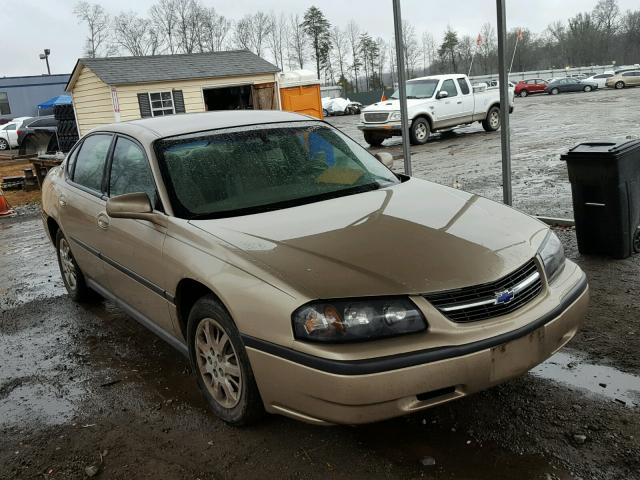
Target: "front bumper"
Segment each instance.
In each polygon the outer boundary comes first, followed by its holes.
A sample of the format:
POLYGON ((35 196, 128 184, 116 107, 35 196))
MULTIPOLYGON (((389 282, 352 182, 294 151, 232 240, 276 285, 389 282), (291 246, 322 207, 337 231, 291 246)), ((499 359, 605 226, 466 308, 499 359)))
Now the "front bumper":
POLYGON ((387 122, 385 123, 362 123, 358 124, 357 129, 365 131, 373 131, 382 132, 390 134, 401 134, 401 122, 387 122))
POLYGON ((247 337, 243 337, 254 373, 266 410, 315 424, 354 424, 369 423, 418 411, 477 392, 523 374, 549 357, 573 338, 586 312, 589 294, 586 278, 580 269, 573 265, 572 271, 565 275, 562 288, 557 291, 547 290, 539 306, 547 309, 546 314, 514 330, 466 344, 424 349, 417 352, 369 359, 342 361, 312 356, 247 337))

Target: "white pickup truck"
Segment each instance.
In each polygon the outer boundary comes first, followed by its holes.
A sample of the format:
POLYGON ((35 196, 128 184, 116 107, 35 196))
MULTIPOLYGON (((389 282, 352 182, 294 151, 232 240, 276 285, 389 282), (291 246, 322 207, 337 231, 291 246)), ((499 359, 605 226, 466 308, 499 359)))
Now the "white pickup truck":
MULTIPOLYGON (((486 131, 497 131, 500 127, 500 98, 499 89, 490 89, 485 85, 472 88, 467 75, 437 75, 413 79, 407 82, 407 96, 410 140, 413 145, 426 144, 432 131, 449 131, 455 127, 480 121, 486 131)), ((364 134, 365 141, 372 146, 379 146, 387 138, 401 135, 399 94, 397 90, 389 100, 378 102, 363 109, 358 127, 364 134)), ((509 113, 513 111, 514 90, 509 88, 509 113)))

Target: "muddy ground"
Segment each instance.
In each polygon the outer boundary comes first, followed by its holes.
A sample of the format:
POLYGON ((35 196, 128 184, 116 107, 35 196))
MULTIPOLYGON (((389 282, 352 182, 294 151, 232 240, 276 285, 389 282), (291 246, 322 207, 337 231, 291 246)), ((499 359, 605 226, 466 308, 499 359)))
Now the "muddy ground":
MULTIPOLYGON (((640 479, 640 306, 636 294, 640 286, 640 256, 618 261, 578 255, 574 230, 559 230, 569 257, 578 262, 589 276, 593 301, 584 326, 568 348, 522 378, 465 399, 412 416, 362 427, 315 427, 274 416, 253 427, 242 429, 227 427, 207 411, 185 359, 109 302, 78 306, 65 295, 52 248, 32 211, 19 217, 0 220, 0 478, 86 478, 85 468, 95 466, 100 478, 186 479, 287 478, 572 479, 640 479)), ((440 140, 417 149, 415 174, 449 183, 447 167, 463 172, 471 157, 480 164, 459 177, 465 188, 477 185, 487 195, 497 198, 493 184, 500 168, 493 146, 499 144, 498 136, 480 133, 440 140), (468 146, 447 157, 447 149, 461 143, 468 146)), ((569 190, 560 164, 555 166, 551 150, 565 150, 565 146, 551 146, 534 136, 514 134, 514 143, 529 155, 529 169, 550 172, 552 196, 540 184, 527 195, 521 190, 540 176, 517 180, 513 191, 527 211, 546 205, 551 213, 570 217, 570 201, 560 194, 569 190), (548 157, 539 165, 540 154, 548 157)), ((586 102, 585 109, 597 108, 594 99, 621 103, 618 92, 602 92, 592 95, 520 99, 513 123, 525 125, 530 117, 532 131, 543 128, 557 116, 548 110, 586 102)), ((627 92, 639 111, 640 88, 627 92)), ((340 118, 347 128, 354 118, 340 118)), ((619 104, 620 116, 630 114, 619 104)))

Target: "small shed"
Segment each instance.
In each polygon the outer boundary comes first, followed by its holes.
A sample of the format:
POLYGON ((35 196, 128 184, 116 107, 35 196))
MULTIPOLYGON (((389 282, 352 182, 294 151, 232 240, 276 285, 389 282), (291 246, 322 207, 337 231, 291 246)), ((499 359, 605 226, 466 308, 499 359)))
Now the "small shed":
POLYGON ((110 123, 155 116, 216 110, 255 109, 279 109, 280 105, 277 84, 278 67, 247 50, 206 53, 128 57, 82 58, 77 61, 66 88, 71 93, 80 136, 95 127, 110 123))

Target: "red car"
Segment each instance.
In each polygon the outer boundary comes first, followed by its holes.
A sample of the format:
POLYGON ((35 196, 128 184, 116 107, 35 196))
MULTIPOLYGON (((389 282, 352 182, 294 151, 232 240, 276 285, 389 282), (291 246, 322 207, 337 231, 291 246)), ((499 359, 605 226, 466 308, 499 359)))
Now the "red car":
POLYGON ((527 80, 523 80, 517 83, 515 87, 515 95, 525 97, 531 94, 538 93, 544 93, 547 85, 547 81, 540 79, 531 79, 527 80))

